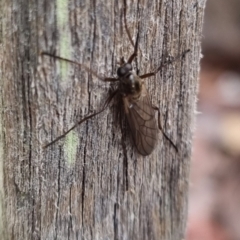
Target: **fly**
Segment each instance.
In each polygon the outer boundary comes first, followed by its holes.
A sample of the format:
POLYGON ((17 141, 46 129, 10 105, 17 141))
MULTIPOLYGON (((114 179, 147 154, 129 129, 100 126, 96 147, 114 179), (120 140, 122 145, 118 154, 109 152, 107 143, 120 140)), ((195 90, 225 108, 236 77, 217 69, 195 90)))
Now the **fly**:
MULTIPOLYGON (((144 79, 154 76, 166 65, 175 61, 178 57, 173 60, 164 62, 154 71, 140 76, 135 73, 132 66, 132 61, 137 57, 139 34, 138 33, 134 44, 131 38, 129 30, 127 26, 126 17, 126 0, 124 0, 124 23, 127 35, 131 43, 134 47, 134 51, 126 62, 123 57, 121 59, 120 66, 117 70, 117 77, 101 77, 93 70, 82 64, 62 57, 56 56, 46 52, 42 52, 41 54, 71 63, 75 64, 89 72, 102 81, 107 82, 117 82, 117 89, 107 98, 101 110, 92 114, 87 116, 75 124, 68 130, 43 147, 45 148, 53 144, 67 135, 72 130, 79 125, 91 118, 103 112, 107 108, 114 97, 118 94, 120 94, 123 103, 124 111, 126 115, 131 132, 134 144, 135 144, 136 148, 141 155, 146 156, 152 153, 157 144, 158 136, 158 128, 160 129, 163 135, 177 151, 177 147, 172 141, 164 132, 160 123, 160 112, 158 108, 152 106, 148 92, 145 86, 144 79), (155 117, 155 110, 158 110, 158 125, 155 118, 155 117)), ((186 50, 180 57, 185 55, 189 50, 186 50)))

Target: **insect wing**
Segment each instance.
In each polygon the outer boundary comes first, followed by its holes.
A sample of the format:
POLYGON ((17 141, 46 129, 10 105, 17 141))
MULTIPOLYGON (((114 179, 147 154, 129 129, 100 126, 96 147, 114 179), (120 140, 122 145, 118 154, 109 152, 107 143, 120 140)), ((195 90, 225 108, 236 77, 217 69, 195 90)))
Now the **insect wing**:
POLYGON ((144 85, 142 85, 143 89, 142 88, 141 96, 136 100, 131 97, 132 96, 127 96, 124 100, 124 105, 126 114, 133 138, 134 143, 139 153, 144 156, 149 155, 154 149, 156 145, 157 141, 158 130, 156 122, 154 110, 152 107, 149 96, 146 89, 144 85))

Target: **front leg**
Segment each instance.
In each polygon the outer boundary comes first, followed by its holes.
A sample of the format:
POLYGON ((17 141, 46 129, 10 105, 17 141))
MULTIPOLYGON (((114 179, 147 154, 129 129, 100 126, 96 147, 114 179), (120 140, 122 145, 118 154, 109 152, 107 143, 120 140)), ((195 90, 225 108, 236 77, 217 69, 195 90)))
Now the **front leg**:
POLYGON ((110 77, 103 77, 97 74, 97 72, 96 72, 90 68, 83 64, 75 61, 58 56, 55 55, 47 52, 41 52, 41 55, 43 55, 58 59, 59 60, 60 60, 77 65, 81 68, 82 68, 89 72, 100 80, 106 82, 116 82, 120 80, 118 78, 110 77))

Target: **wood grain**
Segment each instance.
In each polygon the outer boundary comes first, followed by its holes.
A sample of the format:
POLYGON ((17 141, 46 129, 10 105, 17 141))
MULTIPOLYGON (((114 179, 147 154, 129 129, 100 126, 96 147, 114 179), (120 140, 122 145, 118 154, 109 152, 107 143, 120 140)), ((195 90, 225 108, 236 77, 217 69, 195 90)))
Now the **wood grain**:
POLYGON ((161 109, 161 121, 165 132, 178 147, 178 153, 159 133, 159 142, 155 151, 149 157, 142 157, 136 151, 131 141, 125 119, 121 120, 122 112, 117 98, 108 110, 76 128, 62 140, 43 150, 42 146, 60 135, 82 117, 100 108, 109 93, 109 84, 103 83, 86 71, 70 64, 38 55, 42 51, 47 51, 85 64, 102 75, 116 76, 117 63, 122 55, 127 59, 134 50, 128 38, 123 23, 123 1, 106 1, 102 0, 82 1, 66 1, 6 0, 2 2, 0 44, 1 80, 0 97, 0 159, 1 205, 2 217, 0 227, 4 239, 147 239, 178 240, 183 238, 187 214, 188 181, 192 136, 194 125, 200 54, 201 49, 200 44, 205 0, 144 1, 140 0, 127 1, 127 22, 134 41, 139 30, 139 52, 135 65, 142 75, 158 67, 161 61, 169 56, 177 56, 187 49, 191 50, 182 61, 178 61, 165 67, 156 77, 146 79, 146 84, 154 105, 161 109))

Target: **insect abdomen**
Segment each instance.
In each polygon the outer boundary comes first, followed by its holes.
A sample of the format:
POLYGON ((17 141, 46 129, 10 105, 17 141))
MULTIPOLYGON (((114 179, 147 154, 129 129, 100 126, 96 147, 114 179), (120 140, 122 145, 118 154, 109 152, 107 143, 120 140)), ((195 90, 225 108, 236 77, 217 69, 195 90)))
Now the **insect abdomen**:
POLYGON ((158 130, 156 122, 154 110, 151 105, 149 97, 146 91, 145 87, 144 87, 140 96, 138 100, 134 100, 131 95, 124 97, 123 99, 125 110, 132 135, 134 143, 139 153, 144 156, 151 154, 155 147, 157 142, 158 136, 158 130))

